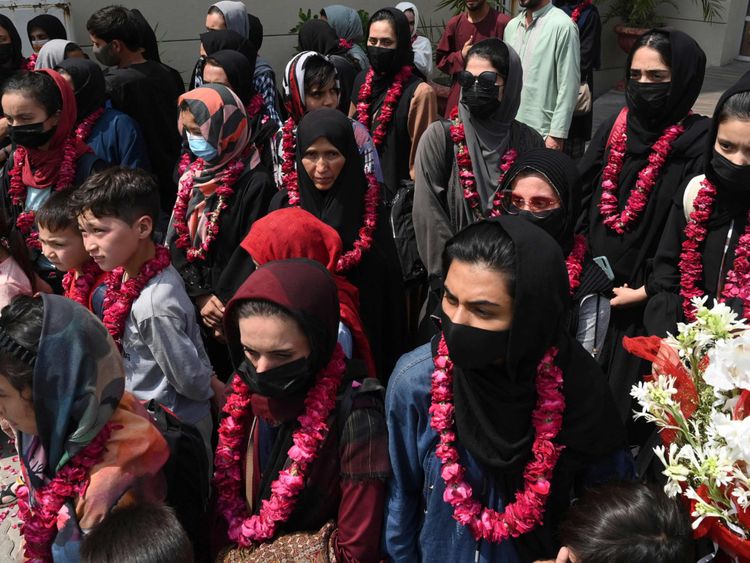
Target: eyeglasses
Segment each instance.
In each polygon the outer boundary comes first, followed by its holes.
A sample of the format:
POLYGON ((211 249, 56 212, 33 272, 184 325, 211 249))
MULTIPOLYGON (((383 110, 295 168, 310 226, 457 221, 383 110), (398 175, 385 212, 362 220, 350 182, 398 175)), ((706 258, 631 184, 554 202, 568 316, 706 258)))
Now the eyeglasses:
POLYGON ((551 211, 560 207, 559 201, 543 197, 533 197, 527 200, 519 196, 513 195, 512 191, 505 191, 500 194, 501 203, 504 209, 508 214, 515 215, 519 214, 521 210, 526 210, 536 217, 541 218, 548 216, 551 211))
POLYGON ((477 77, 465 70, 458 72, 457 75, 457 81, 462 88, 471 88, 476 82, 480 87, 487 88, 491 88, 495 86, 499 75, 498 73, 490 71, 481 72, 477 77))

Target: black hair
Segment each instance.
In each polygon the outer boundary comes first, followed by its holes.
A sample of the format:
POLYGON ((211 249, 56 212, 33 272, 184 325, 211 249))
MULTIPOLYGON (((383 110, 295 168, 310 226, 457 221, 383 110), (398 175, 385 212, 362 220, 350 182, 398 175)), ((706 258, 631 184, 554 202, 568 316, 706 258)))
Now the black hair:
POLYGON ((632 59, 636 51, 642 47, 649 47, 655 50, 660 54, 662 61, 670 70, 672 66, 672 51, 670 39, 668 33, 660 30, 652 30, 645 33, 638 38, 634 44, 629 55, 627 67, 629 69, 632 63, 632 59))
POLYGON ((114 40, 120 40, 131 51, 137 51, 142 47, 141 30, 137 19, 128 8, 118 5, 111 5, 96 11, 88 20, 86 26, 90 34, 108 43, 114 40))
POLYGON ((0 244, 3 248, 17 264, 26 276, 33 292, 36 292, 36 273, 24 239, 20 232, 16 229, 11 228, 11 224, 4 212, 0 209, 0 244))
POLYGON ((70 229, 78 230, 78 226, 75 213, 70 204, 69 197, 69 193, 58 191, 54 191, 43 205, 36 211, 35 218, 37 226, 41 227, 53 232, 58 232, 70 229))
POLYGON ((328 362, 330 358, 320 356, 325 346, 324 332, 318 320, 310 315, 293 312, 275 302, 259 299, 250 299, 244 301, 235 308, 232 321, 234 326, 238 326, 239 320, 253 316, 269 317, 277 316, 294 321, 306 337, 311 350, 310 363, 316 371, 323 368, 328 362))
POLYGON ((490 38, 481 41, 473 45, 467 53, 466 62, 473 56, 487 60, 496 70, 502 77, 507 78, 509 71, 509 55, 507 46, 504 42, 496 38, 490 38))
POLYGON ((70 42, 65 46, 64 53, 64 58, 68 58, 72 52, 83 52, 82 48, 78 45, 76 43, 70 42))
MULTIPOLYGON (((35 354, 38 352, 41 336, 44 312, 42 298, 19 295, 3 308, 0 314, 0 326, 18 345, 35 354)), ((0 372, 19 393, 32 387, 33 375, 33 370, 32 366, 22 361, 12 354, 0 347, 0 372)))
POLYGON ((69 194, 70 205, 77 216, 89 211, 97 218, 113 217, 132 225, 141 216, 150 216, 155 226, 159 211, 159 194, 158 185, 153 175, 143 170, 120 167, 111 167, 88 177, 80 187, 69 194))
POLYGON ((742 91, 734 94, 726 99, 718 115, 718 124, 731 119, 736 119, 746 121, 750 121, 750 91, 742 91))
POLYGON ((304 86, 305 92, 309 92, 316 88, 322 88, 336 79, 336 68, 331 62, 322 56, 311 56, 304 62, 304 86))
POLYGON ((448 271, 454 259, 471 264, 480 264, 501 273, 505 280, 510 297, 514 297, 515 293, 516 264, 515 253, 515 246, 512 240, 499 223, 491 221, 480 221, 465 228, 447 241, 442 256, 443 280, 447 277, 448 271))
POLYGON ((566 520, 560 527, 561 540, 573 553, 579 563, 680 563, 694 560, 691 523, 688 514, 676 500, 668 498, 662 489, 656 486, 634 483, 608 484, 590 490, 570 508, 566 520))
POLYGON ((181 525, 173 509, 167 506, 147 503, 115 508, 83 538, 80 550, 81 563, 194 563, 194 558, 191 542, 181 525))
POLYGON ((367 33, 368 38, 369 36, 369 26, 378 21, 388 21, 390 24, 395 35, 398 36, 396 20, 392 13, 385 9, 380 9, 373 14, 370 18, 367 33))
POLYGON ((23 92, 25 96, 33 98, 39 104, 43 106, 48 116, 51 116, 62 109, 62 96, 59 89, 51 76, 42 72, 21 71, 12 75, 5 83, 2 92, 3 95, 13 91, 23 92))

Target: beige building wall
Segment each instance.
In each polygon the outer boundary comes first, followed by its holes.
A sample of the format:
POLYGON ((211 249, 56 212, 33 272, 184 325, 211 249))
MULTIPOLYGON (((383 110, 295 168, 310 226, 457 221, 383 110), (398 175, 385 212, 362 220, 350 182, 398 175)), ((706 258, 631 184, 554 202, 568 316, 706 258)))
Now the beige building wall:
MULTIPOLYGON (((155 29, 163 62, 179 70, 187 81, 198 57, 199 43, 198 37, 204 30, 205 15, 212 2, 197 0, 119 0, 122 5, 140 10, 155 29)), ((298 23, 298 9, 311 10, 315 15, 324 5, 342 3, 357 9, 364 9, 371 13, 381 7, 397 4, 357 0, 256 0, 244 2, 249 12, 260 18, 264 27, 264 39, 260 55, 267 59, 276 71, 279 80, 286 63, 295 53, 297 38, 288 31, 298 23)), ((72 0, 67 3, 70 9, 69 25, 74 39, 90 53, 90 42, 85 23, 92 12, 118 1, 109 2, 105 0, 72 0)), ((448 12, 437 13, 431 8, 436 2, 415 0, 424 24, 434 26, 435 40, 439 39, 443 21, 447 21, 450 16, 448 12)), ((9 5, 35 5, 35 11, 43 13, 45 3, 38 0, 14 0, 10 2, 0 1, 0 11, 15 20, 14 11, 9 5)), ((60 6, 59 2, 46 2, 51 6, 60 6)), ((19 32, 25 36, 25 23, 19 32)))

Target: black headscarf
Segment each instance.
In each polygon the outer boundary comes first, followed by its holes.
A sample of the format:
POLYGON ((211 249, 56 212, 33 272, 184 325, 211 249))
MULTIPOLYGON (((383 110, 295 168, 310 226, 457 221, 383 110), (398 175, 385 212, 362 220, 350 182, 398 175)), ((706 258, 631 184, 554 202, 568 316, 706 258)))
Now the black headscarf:
POLYGON ((565 254, 569 252, 572 247, 575 227, 580 211, 581 192, 579 182, 579 175, 574 161, 567 155, 562 152, 546 148, 535 148, 522 153, 516 160, 504 177, 500 190, 510 190, 514 180, 519 173, 528 170, 532 170, 544 176, 550 185, 556 192, 560 200, 565 216, 565 222, 561 233, 557 239, 565 254))
POLYGON ((364 197, 367 187, 362 158, 358 150, 351 124, 348 118, 338 110, 329 108, 322 108, 306 114, 299 123, 297 134, 296 168, 298 172, 301 207, 336 229, 342 239, 345 251, 350 250, 361 226, 364 206, 364 197), (325 138, 340 151, 346 160, 345 164, 333 186, 325 191, 318 190, 306 172, 301 158, 309 146, 321 137, 325 138))
POLYGON ((259 18, 252 14, 248 13, 247 15, 248 19, 248 40, 258 53, 260 51, 263 41, 263 35, 264 31, 262 23, 259 18))
POLYGON ((221 50, 235 50, 245 55, 250 61, 257 57, 257 51, 250 42, 239 34, 232 30, 213 30, 200 34, 200 40, 208 57, 221 50))
POLYGON ((31 19, 27 24, 27 35, 31 43, 31 33, 32 29, 38 28, 43 30, 48 35, 49 39, 60 39, 67 40, 67 33, 63 23, 56 17, 50 14, 41 14, 31 19))
POLYGON ((513 488, 517 488, 514 478, 519 476, 530 455, 534 434, 531 416, 536 400, 535 382, 538 364, 547 350, 554 345, 560 350, 554 363, 563 370, 565 405, 562 428, 556 442, 566 445, 565 454, 594 459, 617 448, 624 441, 624 431, 603 374, 594 359, 584 351, 567 330, 567 316, 569 305, 568 278, 560 245, 542 229, 519 217, 504 216, 494 219, 512 240, 515 250, 515 289, 512 323, 505 364, 472 371, 454 368, 455 411, 459 442, 490 472, 513 488))
MULTIPOLYGON (((705 53, 694 39, 681 31, 663 28, 649 30, 649 34, 655 32, 665 35, 670 39, 671 59, 668 63, 672 74, 670 91, 667 105, 668 111, 657 121, 651 123, 641 119, 629 104, 627 131, 627 150, 637 153, 650 151, 652 145, 663 133, 666 126, 677 123, 686 117, 700 94, 705 73, 706 59, 705 53)), ((628 79, 633 58, 636 48, 628 56, 626 70, 628 79)))
POLYGON ((7 16, 0 14, 0 26, 7 31, 11 39, 11 43, 12 55, 7 65, 0 66, 0 86, 14 72, 21 68, 23 61, 21 38, 14 24, 7 16))
POLYGON ((245 105, 249 103, 254 93, 253 84, 253 77, 255 66, 255 60, 249 61, 245 55, 237 51, 227 49, 218 51, 210 55, 210 58, 214 59, 225 72, 229 81, 231 88, 238 96, 245 105))
MULTIPOLYGON (((383 75, 375 75, 372 84, 373 98, 377 99, 382 96, 384 97, 385 92, 392 83, 394 75, 404 66, 409 65, 413 65, 414 57, 414 53, 411 44, 411 34, 408 21, 402 11, 392 7, 379 9, 373 16, 380 12, 386 12, 391 15, 395 29, 397 42, 396 49, 397 53, 390 69, 383 75)), ((372 17, 368 23, 368 38, 369 36, 369 30, 373 22, 372 17)))
POLYGON ((79 122, 104 104, 106 99, 106 85, 104 75, 98 64, 92 60, 72 58, 61 61, 57 66, 55 70, 61 69, 71 76, 73 82, 77 107, 77 121, 79 122))
POLYGON ((339 39, 331 26, 325 21, 318 19, 314 19, 306 22, 302 25, 298 33, 298 43, 300 51, 314 51, 324 55, 342 55, 348 51, 339 45, 339 39))
POLYGON ((138 25, 141 37, 142 46, 144 50, 143 55, 145 59, 157 62, 161 62, 158 47, 158 43, 155 32, 141 12, 137 9, 130 9, 138 25))

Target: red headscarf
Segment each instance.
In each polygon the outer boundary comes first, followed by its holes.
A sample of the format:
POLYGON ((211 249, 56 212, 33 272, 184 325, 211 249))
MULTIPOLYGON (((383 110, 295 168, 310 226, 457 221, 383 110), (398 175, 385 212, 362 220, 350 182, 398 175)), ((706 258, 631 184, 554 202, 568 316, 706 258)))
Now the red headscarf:
MULTIPOLYGON (((52 186, 58 179, 59 171, 64 155, 64 148, 67 140, 73 132, 76 124, 77 114, 77 107, 73 89, 65 79, 56 71, 49 69, 43 69, 34 72, 44 73, 51 77, 55 83, 61 95, 62 105, 58 123, 55 131, 46 150, 26 148, 27 154, 22 177, 25 186, 41 189, 52 186)), ((90 146, 76 137, 75 144, 75 161, 84 154, 91 151, 90 146)))
POLYGON ((255 222, 241 245, 259 265, 272 261, 294 258, 307 258, 323 264, 331 274, 337 286, 339 299, 341 320, 351 331, 354 342, 354 357, 363 360, 367 366, 368 374, 372 377, 376 377, 376 370, 369 343, 359 315, 359 300, 357 288, 344 277, 335 273, 335 267, 342 253, 342 242, 336 230, 324 223, 308 212, 299 208, 285 208, 273 212, 255 222))

